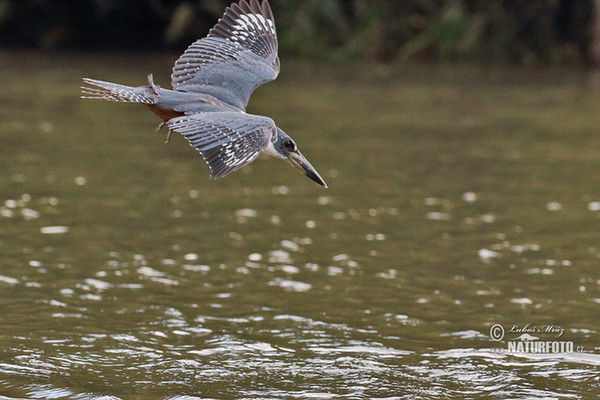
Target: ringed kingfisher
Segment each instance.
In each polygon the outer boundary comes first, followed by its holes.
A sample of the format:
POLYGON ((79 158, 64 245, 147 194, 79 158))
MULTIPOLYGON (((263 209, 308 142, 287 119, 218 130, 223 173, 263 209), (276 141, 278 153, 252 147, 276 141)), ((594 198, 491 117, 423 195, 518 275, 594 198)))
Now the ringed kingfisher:
POLYGON ((173 130, 180 133, 200 152, 210 169, 210 178, 215 179, 222 178, 248 164, 264 153, 283 159, 318 184, 328 186, 316 170, 299 151, 293 139, 277 126, 271 118, 246 113, 246 106, 253 91, 259 86, 275 79, 280 71, 277 39, 274 18, 268 0, 241 0, 227 7, 222 17, 204 38, 198 40, 188 47, 176 62, 171 76, 173 90, 164 89, 154 83, 152 75, 148 76, 148 86, 133 87, 87 78, 82 79, 87 86, 82 86, 83 98, 102 99, 111 101, 140 103, 145 105, 164 121, 157 127, 168 126, 167 142, 173 130))

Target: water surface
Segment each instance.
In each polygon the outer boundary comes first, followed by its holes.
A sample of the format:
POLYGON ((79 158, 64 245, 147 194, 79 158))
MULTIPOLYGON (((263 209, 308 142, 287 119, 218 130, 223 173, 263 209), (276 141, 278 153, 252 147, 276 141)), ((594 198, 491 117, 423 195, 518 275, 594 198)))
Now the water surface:
POLYGON ((284 60, 280 79, 256 91, 248 111, 271 116, 295 141, 331 187, 324 190, 279 160, 264 158, 222 180, 211 181, 202 158, 179 136, 164 144, 164 132, 154 132, 158 119, 141 106, 78 99, 82 76, 142 86, 148 73, 154 73, 156 82, 168 87, 170 66, 177 55, 97 55, 48 57, 39 53, 0 53, 1 84, 0 111, 0 398, 104 399, 289 398, 307 399, 594 398, 600 393, 598 342, 600 183, 600 101, 582 71, 536 71, 358 65, 320 65, 284 60), (575 347, 570 353, 508 352, 508 345, 526 331, 540 341, 570 341, 575 347), (490 339, 490 329, 497 323, 506 331, 500 342, 490 339))

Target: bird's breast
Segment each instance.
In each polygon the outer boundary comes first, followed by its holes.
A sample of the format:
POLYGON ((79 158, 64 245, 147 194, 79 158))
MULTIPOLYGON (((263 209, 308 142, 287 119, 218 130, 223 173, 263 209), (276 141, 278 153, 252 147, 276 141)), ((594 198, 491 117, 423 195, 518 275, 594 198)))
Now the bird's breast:
POLYGON ((185 115, 183 112, 174 111, 174 110, 166 108, 164 108, 155 104, 145 104, 150 110, 158 116, 164 121, 167 121, 173 118, 185 115))

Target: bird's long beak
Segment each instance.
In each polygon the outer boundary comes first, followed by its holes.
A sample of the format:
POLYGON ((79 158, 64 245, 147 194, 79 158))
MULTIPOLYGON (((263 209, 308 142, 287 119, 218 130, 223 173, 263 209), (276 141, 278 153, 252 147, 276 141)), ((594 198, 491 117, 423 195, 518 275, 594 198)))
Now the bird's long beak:
POLYGON ((287 157, 286 161, 296 169, 320 185, 326 188, 328 187, 323 179, 316 170, 299 151, 296 151, 287 153, 287 157))

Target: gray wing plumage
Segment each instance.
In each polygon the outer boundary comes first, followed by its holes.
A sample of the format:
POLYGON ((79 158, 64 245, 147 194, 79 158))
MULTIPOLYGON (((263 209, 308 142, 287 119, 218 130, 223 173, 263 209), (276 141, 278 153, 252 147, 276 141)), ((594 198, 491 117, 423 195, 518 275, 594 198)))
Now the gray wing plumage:
POLYGON ((208 94, 241 110, 245 110, 250 96, 257 87, 276 78, 280 68, 277 52, 278 48, 274 18, 268 0, 263 0, 261 4, 256 0, 242 0, 237 4, 232 4, 225 12, 223 16, 211 30, 208 36, 193 43, 176 62, 171 77, 174 90, 184 92, 199 92, 208 94))
POLYGON ((188 115, 171 119, 168 123, 169 128, 181 133, 202 155, 210 168, 210 176, 214 179, 223 177, 255 160, 262 152, 276 134, 276 126, 271 118, 235 112, 214 112, 210 113, 188 115))

